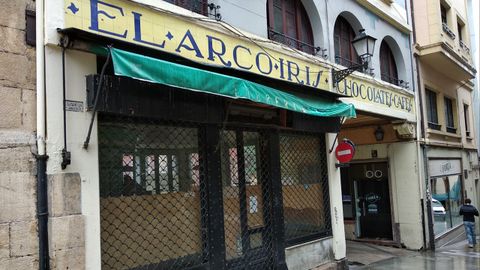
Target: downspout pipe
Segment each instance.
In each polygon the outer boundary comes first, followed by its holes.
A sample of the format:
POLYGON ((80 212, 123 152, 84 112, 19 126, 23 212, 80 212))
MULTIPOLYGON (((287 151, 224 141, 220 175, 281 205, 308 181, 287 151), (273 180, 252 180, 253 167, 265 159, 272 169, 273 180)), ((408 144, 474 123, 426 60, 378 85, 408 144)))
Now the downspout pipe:
POLYGON ((47 183, 46 166, 48 157, 46 154, 46 112, 45 73, 45 58, 44 35, 44 0, 36 0, 36 90, 37 98, 36 102, 37 126, 36 125, 37 132, 36 136, 37 150, 36 158, 37 164, 37 210, 38 226, 39 248, 39 270, 50 270, 49 259, 48 230, 48 211, 47 188, 47 183))

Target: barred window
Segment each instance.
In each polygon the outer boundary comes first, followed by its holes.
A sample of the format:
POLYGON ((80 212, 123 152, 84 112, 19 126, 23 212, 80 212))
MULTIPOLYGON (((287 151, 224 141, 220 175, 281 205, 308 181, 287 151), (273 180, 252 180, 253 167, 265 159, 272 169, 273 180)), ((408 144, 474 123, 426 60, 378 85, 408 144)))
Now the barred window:
POLYGON ((102 249, 102 269, 120 269, 142 267, 169 269, 183 269, 198 265, 206 260, 202 230, 205 222, 201 214, 205 199, 205 194, 201 192, 199 151, 197 128, 168 126, 126 118, 115 117, 109 118, 100 115, 99 122, 100 208, 102 249))
POLYGON ((282 134, 280 137, 280 151, 281 173, 284 213, 285 236, 287 241, 292 244, 303 240, 309 237, 317 237, 329 235, 331 227, 330 220, 328 189, 328 178, 326 169, 327 163, 323 137, 293 134, 282 134))

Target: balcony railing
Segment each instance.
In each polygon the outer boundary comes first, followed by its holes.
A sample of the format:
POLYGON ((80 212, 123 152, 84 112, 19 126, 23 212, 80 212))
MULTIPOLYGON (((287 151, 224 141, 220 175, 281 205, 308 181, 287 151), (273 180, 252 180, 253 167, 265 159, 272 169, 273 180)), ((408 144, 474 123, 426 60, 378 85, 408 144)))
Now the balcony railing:
POLYGON ((360 63, 360 59, 357 60, 359 61, 353 61, 349 59, 341 57, 341 56, 336 55, 335 58, 335 63, 339 64, 343 66, 348 67, 352 66, 357 65, 360 63))
MULTIPOLYGON (((400 80, 396 77, 391 76, 388 74, 382 73, 381 75, 381 79, 386 82, 388 82, 395 85, 400 86, 400 80)), ((403 83, 403 80, 402 81, 403 83)))
POLYGON ((386 82, 408 89, 409 87, 409 82, 399 79, 396 77, 391 76, 388 74, 382 73, 381 75, 381 79, 386 82))
POLYGON ((447 126, 446 129, 446 130, 448 133, 452 133, 456 134, 456 128, 455 127, 451 127, 447 126))
MULTIPOLYGON (((312 45, 296 39, 292 37, 286 35, 282 33, 276 31, 270 28, 269 31, 269 39, 273 40, 288 46, 291 47, 295 48, 304 52, 309 53, 313 55, 317 55, 320 51, 325 52, 320 47, 316 47, 312 45)), ((324 57, 324 55, 321 56, 324 57)))
POLYGON ((436 130, 440 130, 441 129, 441 125, 440 124, 428 121, 428 128, 436 130))
POLYGON ((468 54, 470 54, 470 50, 466 44, 465 44, 461 39, 459 43, 461 48, 468 54))
POLYGON ((181 7, 189 10, 193 12, 207 16, 208 14, 208 5, 207 0, 165 0, 168 2, 181 7))
POLYGON ((442 28, 445 33, 453 40, 455 40, 456 37, 452 30, 450 29, 446 23, 442 23, 442 28))

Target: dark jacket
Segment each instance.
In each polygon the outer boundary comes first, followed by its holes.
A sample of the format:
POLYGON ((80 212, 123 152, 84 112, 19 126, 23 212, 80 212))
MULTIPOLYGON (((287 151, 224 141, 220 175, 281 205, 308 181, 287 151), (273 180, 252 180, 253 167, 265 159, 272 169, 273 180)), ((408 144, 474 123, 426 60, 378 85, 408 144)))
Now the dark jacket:
POLYGON ((467 205, 462 205, 459 212, 460 215, 463 215, 463 221, 475 222, 475 220, 474 216, 479 216, 479 213, 477 209, 473 206, 469 204, 465 204, 467 205))

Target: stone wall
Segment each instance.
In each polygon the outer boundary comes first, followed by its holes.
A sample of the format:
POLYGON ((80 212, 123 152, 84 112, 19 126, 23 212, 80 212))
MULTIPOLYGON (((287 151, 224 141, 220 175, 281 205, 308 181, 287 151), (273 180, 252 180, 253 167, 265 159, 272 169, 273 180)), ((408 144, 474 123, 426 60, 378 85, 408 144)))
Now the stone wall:
POLYGON ((81 179, 79 173, 62 173, 48 176, 49 230, 49 240, 50 262, 51 269, 85 269, 85 234, 84 217, 81 213, 81 179))
POLYGON ((38 243, 36 209, 36 192, 35 159, 32 154, 35 150, 36 107, 35 78, 35 48, 27 45, 25 41, 25 10, 35 10, 35 2, 31 0, 0 0, 0 134, 0 269, 38 269, 38 243))

